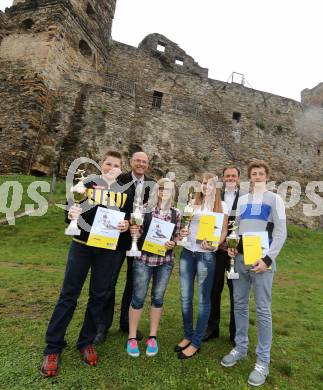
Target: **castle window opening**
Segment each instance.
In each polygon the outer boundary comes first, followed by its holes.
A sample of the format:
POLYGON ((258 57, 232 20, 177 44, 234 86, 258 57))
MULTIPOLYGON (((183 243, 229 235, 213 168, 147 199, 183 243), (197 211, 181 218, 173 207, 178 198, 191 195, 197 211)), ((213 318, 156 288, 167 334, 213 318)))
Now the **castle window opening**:
POLYGON ((156 109, 160 109, 162 104, 163 93, 158 91, 154 91, 153 96, 152 104, 152 108, 156 109))
POLYGON ((95 16, 95 12, 91 4, 88 1, 86 11, 87 15, 88 15, 92 18, 96 17, 95 16))
POLYGON ((82 39, 81 39, 79 43, 79 48, 82 55, 86 57, 91 57, 92 55, 92 51, 90 47, 86 41, 82 39))
POLYGON ((166 45, 164 43, 160 42, 158 42, 157 47, 157 51, 163 52, 164 54, 166 47, 166 45))
POLYGON ((233 112, 232 117, 232 119, 237 121, 239 124, 241 117, 241 113, 239 112, 233 112))
POLYGON ((40 170, 36 169, 31 169, 30 174, 30 175, 38 177, 42 177, 46 175, 46 173, 40 170))
POLYGON ((23 20, 20 25, 22 29, 27 30, 31 29, 34 24, 34 21, 32 19, 28 18, 28 19, 23 20))
POLYGON ((320 149, 317 149, 317 154, 320 155, 321 153, 320 149))
POLYGON ((184 60, 181 58, 175 58, 175 64, 181 66, 185 65, 184 64, 184 60))

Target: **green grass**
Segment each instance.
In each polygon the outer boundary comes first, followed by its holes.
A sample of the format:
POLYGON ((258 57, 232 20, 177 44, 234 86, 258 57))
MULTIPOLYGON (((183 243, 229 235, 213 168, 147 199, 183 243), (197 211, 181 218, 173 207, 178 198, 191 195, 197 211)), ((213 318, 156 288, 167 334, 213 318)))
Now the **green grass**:
MULTIPOLYGON (((66 336, 69 345, 63 353, 59 377, 50 379, 40 379, 39 372, 46 328, 61 286, 70 238, 64 236, 64 226, 62 210, 53 205, 44 217, 28 217, 17 220, 15 226, 1 226, 0 276, 0 389, 178 389, 248 389, 246 381, 255 361, 256 331, 256 322, 253 298, 251 299, 250 326, 250 351, 247 359, 232 369, 223 369, 219 363, 222 356, 231 349, 228 340, 229 300, 226 286, 223 295, 221 337, 203 345, 201 353, 189 361, 178 361, 172 347, 182 338, 182 325, 180 309, 179 279, 177 262, 166 296, 165 311, 160 328, 160 353, 154 358, 147 358, 144 353, 144 343, 140 343, 142 354, 138 359, 129 358, 125 352, 126 337, 118 332, 118 316, 126 269, 122 269, 117 289, 116 317, 106 343, 98 348, 100 359, 98 367, 92 368, 81 364, 78 353, 74 347, 82 321, 88 293, 88 284, 84 289, 66 336)), ((274 336, 271 371, 264 389, 322 389, 322 367, 323 357, 322 344, 323 322, 322 297, 323 273, 323 233, 289 225, 289 238, 278 260, 278 267, 273 290, 273 320, 274 336)), ((148 335, 148 304, 139 327, 148 335)), ((63 197, 60 189, 54 198, 63 197)), ((29 186, 27 178, 24 186, 29 186)))

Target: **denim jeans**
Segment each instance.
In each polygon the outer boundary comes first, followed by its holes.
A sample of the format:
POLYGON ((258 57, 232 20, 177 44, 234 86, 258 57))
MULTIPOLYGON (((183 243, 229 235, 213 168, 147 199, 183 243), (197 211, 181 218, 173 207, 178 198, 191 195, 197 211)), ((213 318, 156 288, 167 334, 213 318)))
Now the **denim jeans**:
POLYGON ((89 297, 82 327, 77 343, 77 348, 80 350, 92 343, 96 335, 98 318, 100 316, 107 292, 110 288, 115 268, 119 267, 119 263, 125 255, 124 251, 114 251, 105 249, 90 247, 76 242, 72 242, 69 252, 62 289, 47 329, 46 336, 46 347, 44 351, 45 355, 53 353, 60 353, 66 345, 65 336, 66 331, 74 313, 78 299, 89 271, 91 268, 91 273, 89 293, 89 297))
POLYGON ((239 279, 233 280, 234 306, 234 310, 236 325, 236 335, 235 340, 236 348, 241 354, 246 354, 248 349, 249 303, 249 298, 251 286, 253 287, 256 310, 257 324, 258 344, 256 349, 257 359, 257 363, 268 366, 270 362, 270 352, 272 340, 272 316, 271 312, 272 288, 275 264, 272 265, 272 270, 257 274, 246 268, 244 264, 243 255, 239 254, 236 257, 236 270, 239 274, 239 279))
POLYGON ((166 290, 173 268, 173 264, 167 263, 157 266, 149 266, 142 262, 143 261, 134 260, 133 265, 133 292, 131 306, 134 309, 142 309, 147 295, 149 284, 152 277, 153 280, 151 294, 151 306, 155 308, 159 308, 163 307, 163 301, 166 290))
POLYGON ((193 252, 184 248, 181 256, 180 263, 181 300, 182 306, 182 313, 184 329, 184 335, 187 340, 190 340, 194 347, 199 348, 200 346, 207 327, 210 313, 211 303, 211 292, 215 268, 215 254, 212 252, 193 252), (196 275, 197 277, 198 303, 198 316, 195 331, 193 328, 193 310, 194 280, 196 275))

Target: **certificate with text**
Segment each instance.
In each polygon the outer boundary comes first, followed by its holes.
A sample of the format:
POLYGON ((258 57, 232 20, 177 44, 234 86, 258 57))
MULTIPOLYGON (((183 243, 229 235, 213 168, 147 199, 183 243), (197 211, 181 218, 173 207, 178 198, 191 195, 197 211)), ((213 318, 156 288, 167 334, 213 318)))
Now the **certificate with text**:
POLYGON ((211 242, 213 246, 217 246, 220 240, 223 225, 224 217, 224 213, 209 213, 211 214, 201 215, 200 218, 197 235, 197 240, 203 241, 204 240, 211 242))
POLYGON ((144 251, 159 255, 160 256, 165 256, 167 249, 165 246, 166 242, 171 240, 172 235, 174 230, 175 224, 153 217, 148 230, 142 249, 144 251))
POLYGON ((101 207, 98 207, 96 213, 87 242, 87 245, 102 248, 113 250, 116 249, 120 233, 117 227, 119 222, 123 221, 125 217, 125 213, 118 211, 105 208, 101 207))
POLYGON ((243 234, 243 243, 244 261, 245 265, 252 265, 258 260, 265 257, 268 252, 269 248, 269 240, 267 230, 262 232, 248 232, 243 234))

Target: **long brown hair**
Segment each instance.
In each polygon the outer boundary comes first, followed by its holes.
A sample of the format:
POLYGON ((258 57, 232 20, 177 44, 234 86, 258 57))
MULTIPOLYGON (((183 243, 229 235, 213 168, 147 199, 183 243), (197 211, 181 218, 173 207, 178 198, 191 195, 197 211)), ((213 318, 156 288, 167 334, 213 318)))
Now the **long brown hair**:
MULTIPOLYGON (((213 212, 215 212, 222 213, 223 211, 221 197, 221 189, 216 186, 216 182, 218 181, 218 177, 211 173, 205 172, 202 176, 202 183, 205 179, 208 180, 213 179, 215 188, 216 188, 215 192, 215 196, 213 208, 213 212)), ((202 205, 205 196, 202 192, 197 192, 194 199, 194 204, 197 205, 202 205)))

